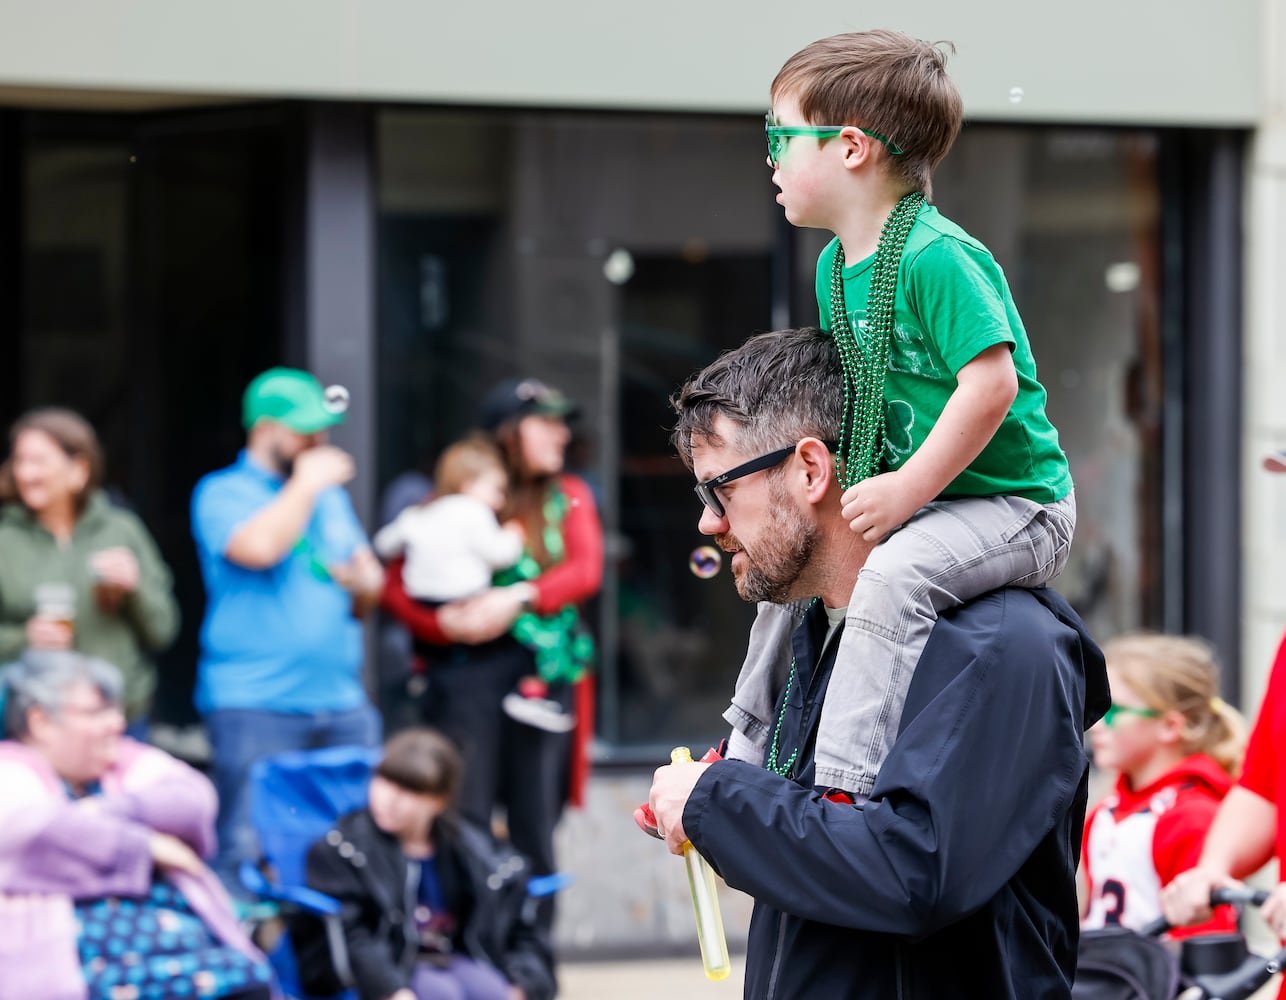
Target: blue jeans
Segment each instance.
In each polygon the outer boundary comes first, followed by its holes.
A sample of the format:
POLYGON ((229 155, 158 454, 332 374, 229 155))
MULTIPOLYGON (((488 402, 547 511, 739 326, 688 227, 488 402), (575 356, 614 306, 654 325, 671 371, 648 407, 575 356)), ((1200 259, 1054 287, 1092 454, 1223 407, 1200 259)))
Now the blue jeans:
POLYGON ((285 713, 250 709, 226 709, 212 712, 204 718, 212 749, 212 776, 220 802, 217 824, 218 851, 213 868, 233 896, 244 899, 247 894, 240 884, 238 870, 242 861, 259 859, 259 845, 250 820, 249 770, 255 761, 289 751, 348 745, 375 746, 381 741, 381 720, 372 706, 365 704, 352 710, 306 714, 285 713))

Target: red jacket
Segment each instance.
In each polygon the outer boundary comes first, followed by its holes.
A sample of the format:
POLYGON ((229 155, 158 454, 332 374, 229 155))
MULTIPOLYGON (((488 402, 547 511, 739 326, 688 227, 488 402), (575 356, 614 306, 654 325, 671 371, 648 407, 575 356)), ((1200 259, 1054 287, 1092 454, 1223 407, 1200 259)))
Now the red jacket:
MULTIPOLYGON (((1082 925, 1093 928, 1116 923, 1137 930, 1161 915, 1159 891, 1177 875, 1197 865, 1207 831, 1220 802, 1232 784, 1232 777, 1207 755, 1197 754, 1185 758, 1174 768, 1144 788, 1133 789, 1124 775, 1119 776, 1114 790, 1095 806, 1088 816, 1082 846, 1082 860, 1090 893, 1090 910, 1082 925)), ((1221 907, 1210 922, 1171 931, 1172 938, 1236 930, 1236 916, 1231 907, 1221 907)))
MULTIPOLYGON (((1283 764, 1283 757, 1286 753, 1286 637, 1277 651, 1265 694, 1249 740, 1239 784, 1277 807, 1279 816, 1276 828, 1276 853, 1280 871, 1286 872, 1286 823, 1282 819, 1282 804, 1286 799, 1286 768, 1283 764)), ((1278 995, 1281 1000, 1286 1000, 1286 980, 1278 995)))

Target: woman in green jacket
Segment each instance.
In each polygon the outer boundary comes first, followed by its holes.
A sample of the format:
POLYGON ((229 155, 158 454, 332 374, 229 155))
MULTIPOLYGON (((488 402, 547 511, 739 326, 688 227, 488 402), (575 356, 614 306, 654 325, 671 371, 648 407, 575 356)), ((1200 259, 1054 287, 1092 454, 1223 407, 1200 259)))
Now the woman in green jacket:
POLYGON ((95 433, 87 421, 70 410, 50 408, 31 411, 19 418, 10 431, 11 455, 0 467, 0 665, 16 659, 25 648, 71 649, 115 663, 125 677, 124 706, 134 735, 143 735, 157 675, 148 655, 168 647, 177 633, 179 616, 171 575, 148 531, 134 514, 113 506, 102 489, 103 455, 95 433))

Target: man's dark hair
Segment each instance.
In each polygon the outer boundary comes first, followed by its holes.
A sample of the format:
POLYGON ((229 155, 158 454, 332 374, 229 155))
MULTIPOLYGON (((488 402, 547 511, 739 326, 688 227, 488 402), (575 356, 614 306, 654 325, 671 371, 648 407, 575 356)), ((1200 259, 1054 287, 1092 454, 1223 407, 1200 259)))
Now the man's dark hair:
POLYGON ((715 443, 729 445, 750 456, 764 454, 811 435, 827 442, 837 439, 843 415, 844 393, 840 358, 833 337, 819 329, 808 328, 774 331, 753 336, 739 347, 727 352, 690 379, 670 401, 678 417, 671 440, 688 469, 692 468, 691 444, 694 434, 715 443), (714 419, 720 414, 736 426, 734 441, 723 441, 713 430, 714 419))

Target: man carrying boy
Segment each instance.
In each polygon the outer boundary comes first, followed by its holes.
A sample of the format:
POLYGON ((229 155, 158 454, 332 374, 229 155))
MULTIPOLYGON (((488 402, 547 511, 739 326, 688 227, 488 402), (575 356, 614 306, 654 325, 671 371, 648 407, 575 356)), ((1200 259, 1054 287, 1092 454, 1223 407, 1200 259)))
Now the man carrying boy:
MULTIPOLYGON (((1064 568, 1076 519, 1069 466, 1048 418, 1029 343, 1001 269, 986 248, 927 204, 932 172, 961 129, 962 103, 938 47, 893 31, 870 31, 823 38, 790 57, 773 82, 767 129, 770 163, 786 217, 793 225, 829 229, 836 234, 817 262, 817 293, 823 328, 833 334, 844 368, 844 410, 836 436, 844 516, 854 534, 873 547, 847 604, 832 686, 842 697, 829 699, 818 736, 816 785, 867 797, 897 731, 910 679, 939 612, 999 586, 1042 586, 1064 568)), ((802 605, 762 604, 727 719, 733 726, 729 755, 754 762, 762 761, 802 605)))
POLYGON ((805 330, 761 334, 715 361, 680 391, 675 443, 708 501, 697 527, 732 554, 731 567, 740 595, 812 601, 785 657, 791 678, 772 714, 768 769, 737 760, 667 766, 657 770, 649 801, 659 830, 675 854, 688 839, 728 883, 756 899, 747 942, 745 996, 756 1000, 823 997, 829 1000, 978 997, 992 1000, 1069 998, 1079 925, 1074 878, 1086 803, 1088 766, 1082 735, 1110 703, 1103 659, 1072 610, 1050 589, 1003 588, 944 612, 934 626, 908 690, 897 737, 862 808, 817 793, 814 769, 818 722, 845 695, 835 684, 836 631, 859 571, 875 544, 848 529, 830 441, 840 430, 844 394, 837 345, 828 333, 805 330), (721 509, 708 505, 712 489, 721 509))

